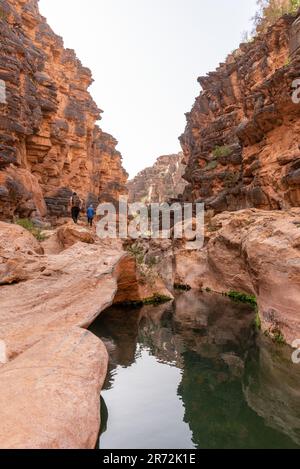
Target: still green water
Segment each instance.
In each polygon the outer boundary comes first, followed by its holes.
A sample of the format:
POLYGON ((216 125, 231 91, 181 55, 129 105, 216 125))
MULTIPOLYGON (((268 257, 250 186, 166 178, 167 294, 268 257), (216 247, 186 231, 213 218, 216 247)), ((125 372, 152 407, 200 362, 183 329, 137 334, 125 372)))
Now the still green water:
POLYGON ((300 448, 300 365, 293 364, 289 347, 275 345, 266 338, 256 334, 253 327, 254 313, 249 306, 236 303, 219 295, 189 292, 179 295, 174 303, 156 307, 148 306, 137 309, 113 307, 103 313, 90 329, 105 342, 110 354, 109 371, 102 394, 102 432, 99 445, 101 449, 124 449, 261 448, 300 448))

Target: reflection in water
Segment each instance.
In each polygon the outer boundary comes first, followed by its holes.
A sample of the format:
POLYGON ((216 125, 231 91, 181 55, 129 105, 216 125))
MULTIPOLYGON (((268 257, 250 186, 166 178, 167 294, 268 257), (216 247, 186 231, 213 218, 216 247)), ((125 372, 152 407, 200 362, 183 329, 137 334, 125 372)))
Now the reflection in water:
POLYGON ((113 307, 103 313, 90 330, 103 339, 110 353, 110 368, 102 394, 108 409, 107 428, 103 427, 100 442, 100 448, 159 448, 295 448, 300 447, 300 420, 299 401, 300 367, 291 363, 289 349, 273 346, 265 337, 256 340, 252 324, 254 314, 251 308, 218 295, 188 292, 179 295, 174 303, 156 307, 148 306, 138 309, 113 307))

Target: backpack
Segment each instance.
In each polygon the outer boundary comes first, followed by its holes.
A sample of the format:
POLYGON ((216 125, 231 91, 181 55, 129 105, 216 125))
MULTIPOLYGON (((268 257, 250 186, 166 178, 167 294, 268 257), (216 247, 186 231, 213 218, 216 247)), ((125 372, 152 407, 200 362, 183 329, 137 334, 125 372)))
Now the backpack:
POLYGON ((79 197, 77 196, 79 195, 74 195, 76 196, 72 196, 72 207, 80 208, 81 206, 81 202, 79 197))

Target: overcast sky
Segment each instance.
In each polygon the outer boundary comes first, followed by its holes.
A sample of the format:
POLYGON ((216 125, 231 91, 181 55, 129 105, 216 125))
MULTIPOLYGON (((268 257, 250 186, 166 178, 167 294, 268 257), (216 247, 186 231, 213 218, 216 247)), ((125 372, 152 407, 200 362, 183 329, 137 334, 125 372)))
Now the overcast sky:
POLYGON ((69 0, 40 0, 40 10, 56 33, 64 37, 65 47, 74 48, 81 61, 92 70, 95 81, 90 90, 99 107, 105 111, 100 126, 106 131, 113 134, 119 142, 118 149, 122 152, 125 166, 131 177, 142 169, 153 164, 158 156, 180 151, 178 138, 184 130, 186 121, 184 113, 190 111, 195 98, 201 91, 196 78, 212 70, 240 43, 243 31, 251 29, 251 18, 256 10, 256 0, 69 0))

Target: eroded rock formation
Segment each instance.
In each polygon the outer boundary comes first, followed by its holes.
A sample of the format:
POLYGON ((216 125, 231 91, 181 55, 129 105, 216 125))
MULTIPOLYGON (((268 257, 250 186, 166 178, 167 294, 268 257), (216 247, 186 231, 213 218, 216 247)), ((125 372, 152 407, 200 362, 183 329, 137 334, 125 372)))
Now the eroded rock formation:
POLYGON ((299 253, 300 241, 300 209, 294 208, 288 212, 276 211, 245 210, 234 213, 227 213, 220 214, 207 222, 205 236, 205 244, 202 249, 192 250, 180 241, 175 250, 177 283, 189 285, 193 288, 209 288, 219 292, 239 291, 248 293, 256 296, 263 329, 271 334, 283 334, 286 341, 290 344, 299 337, 300 331, 299 311, 300 307, 300 257, 299 253))
POLYGON ((133 180, 129 181, 127 185, 129 192, 129 198, 130 202, 161 203, 169 200, 170 199, 176 199, 183 194, 186 185, 187 185, 186 181, 182 178, 185 170, 185 166, 183 163, 183 154, 179 152, 179 154, 160 156, 152 167, 147 168, 139 173, 133 180))
POLYGON ((29 216, 34 212, 45 217, 47 210, 50 215, 65 215, 68 201, 72 190, 76 190, 84 200, 96 202, 100 199, 111 199, 126 191, 125 184, 128 176, 122 166, 120 153, 116 149, 117 142, 112 136, 105 133, 95 124, 102 112, 96 105, 88 91, 93 79, 90 70, 83 66, 72 50, 64 48, 62 39, 53 32, 39 12, 37 0, 1 0, 0 31, 0 79, 5 88, 5 100, 0 105, 0 219, 9 219, 14 215, 29 216))
POLYGON ((180 139, 187 164, 186 178, 190 184, 185 193, 187 199, 204 201, 207 207, 219 212, 226 210, 232 211, 250 207, 265 209, 281 209, 300 205, 300 152, 299 148, 300 106, 292 101, 293 80, 300 77, 300 51, 299 21, 295 16, 287 15, 280 19, 264 34, 259 35, 251 42, 242 45, 221 64, 216 71, 198 79, 203 90, 196 100, 191 112, 187 114, 187 127, 180 139))
POLYGON ((161 279, 148 280, 137 275, 135 258, 123 250, 121 240, 96 240, 90 229, 69 223, 47 233, 48 239, 41 244, 25 229, 17 225, 0 222, 0 377, 3 402, 9 398, 9 405, 1 406, 0 418, 4 423, 0 432, 0 448, 94 448, 99 430, 99 405, 100 391, 106 373, 107 355, 103 344, 89 333, 83 330, 89 327, 100 313, 115 302, 138 301, 158 293, 165 294, 167 289, 161 279), (35 416, 34 424, 30 418, 30 414, 35 416), (41 431, 44 426, 47 430, 41 431))

